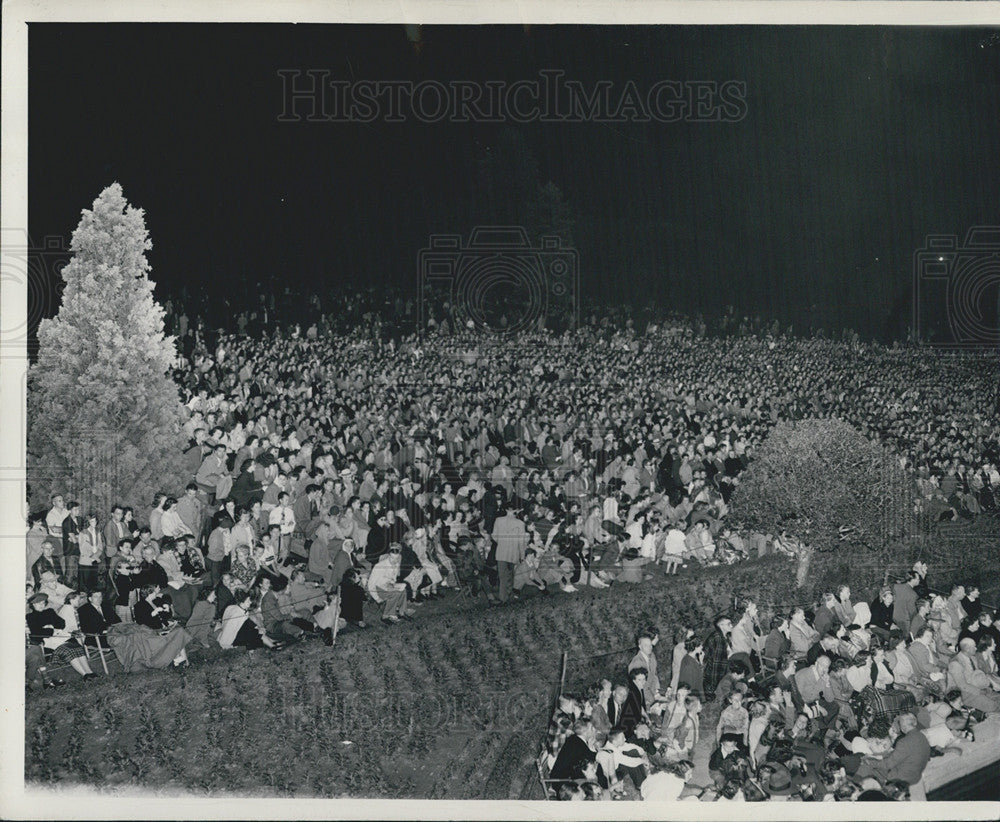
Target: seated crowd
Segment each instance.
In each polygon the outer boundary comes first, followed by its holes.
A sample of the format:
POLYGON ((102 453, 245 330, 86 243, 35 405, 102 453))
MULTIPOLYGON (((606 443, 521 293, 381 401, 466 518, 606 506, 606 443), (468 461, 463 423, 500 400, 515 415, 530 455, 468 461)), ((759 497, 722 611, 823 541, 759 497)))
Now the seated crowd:
POLYGON ((976 358, 946 358, 938 352, 750 333, 716 339, 652 320, 643 335, 631 323, 591 322, 559 337, 539 330, 508 338, 467 330, 455 317, 438 316, 431 334, 386 338, 378 311, 366 309, 359 321, 250 336, 222 333, 210 353, 198 330, 190 359, 175 375, 187 402, 186 477, 168 479, 148 510, 90 511, 60 492, 28 524, 26 544, 29 683, 56 682, 38 669, 63 660, 83 675, 91 673, 80 642, 108 642, 118 655, 150 665, 184 665, 190 644, 278 648, 293 638, 316 636, 332 643, 339 627, 365 628, 364 601, 377 602, 385 626, 413 619, 420 605, 456 589, 502 604, 526 595, 640 582, 654 572, 675 573, 684 563, 719 564, 774 551, 794 555, 800 543, 790 534, 738 533, 726 524, 729 502, 759 444, 776 421, 811 416, 840 416, 901 452, 925 501, 943 519, 996 510, 1000 486, 997 419, 990 412, 991 387, 976 358))
POLYGON ((719 613, 709 633, 684 626, 676 631, 668 669, 661 680, 655 650, 660 636, 654 627, 641 631, 637 651, 618 682, 604 678, 585 695, 561 694, 540 763, 552 795, 563 800, 637 798, 649 800, 755 801, 770 800, 835 801, 906 799, 933 756, 961 755, 965 740, 975 741, 975 724, 1000 711, 1000 677, 997 664, 1000 633, 974 585, 954 585, 947 597, 933 593, 926 582, 927 565, 918 562, 907 578, 881 590, 871 602, 854 603, 848 585, 824 595, 815 606, 772 615, 767 631, 760 626, 757 603, 743 596, 738 613, 719 613), (694 759, 707 756, 707 778, 696 784, 694 759))

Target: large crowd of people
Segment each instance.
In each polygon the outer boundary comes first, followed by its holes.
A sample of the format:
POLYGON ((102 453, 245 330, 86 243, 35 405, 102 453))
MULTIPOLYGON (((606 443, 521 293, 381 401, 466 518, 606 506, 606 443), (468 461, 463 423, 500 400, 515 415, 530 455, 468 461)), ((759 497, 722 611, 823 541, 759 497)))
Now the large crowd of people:
POLYGON ((799 339, 747 328, 716 338, 674 316, 644 318, 642 331, 631 318, 591 319, 561 334, 536 329, 510 336, 468 327, 444 308, 418 335, 397 320, 415 309, 359 296, 306 327, 269 324, 265 300, 230 332, 183 328, 183 365, 174 373, 190 416, 185 424, 187 477, 163 477, 164 490, 142 511, 117 504, 108 511, 83 511, 67 487, 28 522, 26 600, 30 685, 55 688, 62 680, 51 671, 64 661, 86 679, 92 675, 84 649, 90 643, 111 647, 127 669, 187 665, 187 649, 199 645, 276 649, 310 637, 333 643, 339 630, 365 630, 374 604, 385 627, 416 618, 423 603, 458 590, 500 606, 530 592, 571 594, 578 588, 641 583, 654 570, 674 574, 681 565, 730 563, 771 552, 796 553, 797 534, 739 532, 727 524, 728 503, 760 443, 777 420, 839 416, 893 449, 913 476, 920 506, 940 520, 996 512, 1000 501, 1000 428, 996 383, 982 357, 819 338, 799 339))
POLYGON ((730 801, 881 801, 906 799, 933 756, 960 756, 974 740, 977 724, 1000 712, 1000 677, 997 664, 1000 635, 991 610, 983 606, 976 585, 953 584, 948 595, 935 594, 927 580, 927 565, 918 561, 906 577, 857 602, 846 584, 811 606, 774 614, 764 623, 752 596, 740 596, 736 611, 719 613, 710 626, 679 626, 666 669, 660 669, 655 650, 660 638, 656 627, 640 630, 635 654, 624 669, 594 684, 587 694, 561 693, 540 763, 550 795, 562 800, 615 799, 730 801), (708 760, 701 781, 696 776, 698 755, 708 760))

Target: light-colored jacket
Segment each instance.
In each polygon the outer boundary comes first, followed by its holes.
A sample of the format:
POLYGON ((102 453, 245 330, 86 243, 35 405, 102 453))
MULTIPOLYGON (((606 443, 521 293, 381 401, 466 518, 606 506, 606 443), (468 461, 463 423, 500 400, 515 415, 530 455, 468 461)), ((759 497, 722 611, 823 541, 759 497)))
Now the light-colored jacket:
POLYGON ((525 550, 528 544, 528 536, 523 522, 515 516, 508 514, 495 520, 492 536, 497 543, 496 556, 497 561, 518 564, 523 560, 525 550))
POLYGON ((391 556, 385 554, 372 569, 369 576, 367 589, 376 602, 382 602, 381 598, 378 594, 378 588, 389 589, 393 588, 399 573, 400 562, 393 560, 391 556))

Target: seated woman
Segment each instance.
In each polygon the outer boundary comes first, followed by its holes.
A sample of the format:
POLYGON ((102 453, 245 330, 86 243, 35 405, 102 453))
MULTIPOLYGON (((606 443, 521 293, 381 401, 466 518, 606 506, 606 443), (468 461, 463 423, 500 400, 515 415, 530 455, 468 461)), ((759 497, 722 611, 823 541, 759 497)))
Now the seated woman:
POLYGON ((952 590, 944 605, 943 613, 947 621, 946 631, 949 637, 953 634, 954 638, 953 644, 957 645, 960 632, 967 615, 962 605, 965 595, 965 589, 963 585, 957 584, 952 586, 952 590))
POLYGON ((205 647, 211 647, 214 641, 212 633, 212 624, 215 620, 216 610, 216 592, 205 585, 199 587, 198 597, 194 604, 191 615, 185 625, 186 629, 190 634, 193 641, 205 647))
MULTIPOLYGON (((189 665, 185 648, 192 637, 175 619, 170 601, 159 584, 145 585, 139 592, 139 599, 133 610, 133 617, 136 624, 149 629, 159 635, 162 641, 157 651, 167 649, 174 651, 172 662, 175 668, 185 667, 189 665)), ((114 641, 109 639, 114 647, 114 641)))
POLYGON ((889 650, 884 657, 895 679, 895 684, 910 691, 916 700, 922 702, 932 693, 941 693, 941 688, 939 684, 928 679, 919 677, 914 668, 913 662, 907 651, 908 642, 905 637, 900 636, 889 640, 889 650))
POLYGON ((96 676, 90 667, 84 650, 78 639, 68 630, 65 620, 50 607, 48 595, 40 592, 32 595, 28 601, 32 610, 26 616, 30 644, 40 646, 51 652, 51 663, 56 664, 68 664, 85 679, 96 676))
POLYGON ((40 582, 38 588, 38 592, 46 594, 51 607, 56 610, 62 607, 65 603, 66 599, 73 590, 59 581, 56 573, 51 570, 46 570, 41 572, 40 577, 40 582))
POLYGON ((931 600, 930 611, 927 617, 927 623, 931 625, 935 631, 936 650, 940 653, 950 657, 957 652, 957 646, 959 631, 959 627, 953 624, 952 615, 949 611, 949 607, 945 599, 936 594, 931 600))
POLYGON ((795 607, 790 614, 788 635, 791 651, 797 658, 803 658, 812 646, 819 640, 820 634, 807 621, 804 609, 800 607, 795 607))
MULTIPOLYGON (((870 663, 867 667, 868 682, 860 692, 860 698, 870 709, 875 720, 883 717, 891 722, 897 715, 913 710, 916 705, 914 696, 910 691, 895 687, 895 677, 887 664, 884 651, 880 644, 873 642, 870 663)), ((863 681, 863 677, 855 676, 855 681, 863 681)), ((863 673, 865 666, 860 666, 863 673)))
MULTIPOLYGON (((163 589, 168 592, 174 612, 179 622, 186 623, 190 617, 195 602, 199 594, 200 587, 193 578, 187 577, 183 572, 176 547, 169 539, 165 537, 163 549, 156 560, 166 573, 167 587, 163 589)), ((186 546, 183 546, 185 555, 187 553, 186 546)))
POLYGON ((976 724, 964 707, 961 690, 956 688, 948 691, 940 701, 931 701, 917 712, 918 723, 931 746, 940 749, 946 749, 961 740, 975 740, 975 735, 972 727, 976 724))
POLYGON ((232 550, 231 564, 229 573, 235 578, 239 587, 248 590, 256 584, 259 567, 251 555, 249 546, 240 544, 232 550))
POLYGON ((429 547, 426 529, 422 527, 416 529, 410 542, 410 546, 417 559, 420 567, 426 575, 429 582, 428 586, 423 590, 423 597, 431 599, 442 597, 438 592, 438 586, 443 584, 444 578, 437 563, 433 561, 429 555, 429 547))
POLYGON ((916 601, 916 612, 909 622, 908 639, 911 641, 918 636, 927 622, 930 613, 930 600, 925 598, 921 598, 916 601))
POLYGON ((283 646, 269 637, 251 616, 251 612, 255 607, 254 597, 250 592, 239 594, 237 600, 227 607, 223 615, 222 626, 218 641, 222 648, 244 647, 251 650, 263 647, 279 649, 283 646))
POLYGON ((310 634, 317 630, 312 615, 327 604, 322 583, 309 582, 304 571, 300 567, 292 573, 291 579, 284 591, 291 620, 295 625, 310 634))
POLYGON ((140 591, 140 598, 133 610, 133 614, 135 622, 158 631, 167 630, 177 624, 173 611, 171 599, 164 592, 163 588, 157 584, 144 586, 140 591))

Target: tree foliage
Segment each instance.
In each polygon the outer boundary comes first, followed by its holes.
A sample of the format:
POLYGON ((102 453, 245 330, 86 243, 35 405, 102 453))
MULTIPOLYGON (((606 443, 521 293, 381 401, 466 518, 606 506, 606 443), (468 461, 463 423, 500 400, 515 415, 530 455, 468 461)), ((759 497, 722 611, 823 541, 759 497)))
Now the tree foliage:
POLYGON ((780 527, 819 550, 830 550, 847 542, 879 550, 913 532, 912 483, 896 457, 840 419, 811 419, 777 424, 764 442, 732 498, 731 511, 735 522, 745 527, 774 533, 780 527))
POLYGON ((538 160, 522 133, 512 129, 505 129, 498 136, 494 144, 483 149, 475 159, 473 177, 476 182, 473 202, 463 210, 468 214, 474 214, 476 224, 524 226, 532 243, 537 244, 545 236, 558 236, 564 247, 574 246, 574 219, 572 210, 559 187, 552 181, 542 182, 538 160))
POLYGON ((170 372, 177 358, 173 337, 164 336, 163 310, 154 300, 146 253, 151 247, 142 210, 128 204, 117 182, 103 191, 90 210, 84 210, 71 242, 72 259, 62 272, 65 286, 58 315, 39 324, 39 355, 28 376, 28 475, 35 506, 46 505, 50 492, 71 495, 105 515, 114 500, 147 507, 155 489, 174 490, 181 476, 184 410, 170 372))

